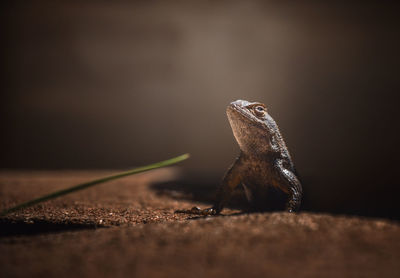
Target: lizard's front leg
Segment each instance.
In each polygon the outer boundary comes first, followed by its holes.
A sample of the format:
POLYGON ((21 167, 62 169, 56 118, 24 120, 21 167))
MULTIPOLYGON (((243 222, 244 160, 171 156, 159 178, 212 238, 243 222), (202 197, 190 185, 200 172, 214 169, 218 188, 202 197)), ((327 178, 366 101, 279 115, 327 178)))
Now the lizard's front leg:
POLYGON ((240 173, 243 166, 240 157, 238 157, 230 168, 225 175, 220 186, 217 191, 215 200, 214 205, 210 208, 205 209, 201 209, 197 207, 193 207, 191 210, 176 211, 182 213, 189 213, 203 215, 212 215, 219 214, 228 200, 229 200, 234 190, 238 185, 240 183, 241 179, 240 173))
POLYGON ((286 206, 286 210, 289 212, 294 212, 299 210, 301 202, 302 194, 302 187, 300 182, 296 176, 293 172, 284 167, 283 162, 282 160, 278 160, 276 165, 278 169, 279 174, 283 183, 286 185, 284 189, 289 195, 288 202, 287 200, 286 206))
POLYGON ((243 164, 240 155, 231 167, 227 172, 224 177, 222 182, 217 191, 217 192, 214 204, 212 208, 210 208, 215 214, 219 214, 222 210, 225 205, 229 200, 234 190, 239 184, 241 181, 241 175, 243 164))

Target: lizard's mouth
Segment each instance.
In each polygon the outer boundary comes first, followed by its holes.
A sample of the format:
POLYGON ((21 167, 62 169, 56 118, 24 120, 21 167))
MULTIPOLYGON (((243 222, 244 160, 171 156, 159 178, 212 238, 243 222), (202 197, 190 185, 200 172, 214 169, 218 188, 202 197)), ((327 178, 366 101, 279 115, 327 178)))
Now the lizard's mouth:
POLYGON ((236 102, 232 102, 227 108, 226 112, 230 121, 235 120, 236 120, 239 118, 243 120, 251 121, 255 116, 251 114, 251 113, 247 108, 243 107, 242 103, 239 101, 234 101, 236 102))

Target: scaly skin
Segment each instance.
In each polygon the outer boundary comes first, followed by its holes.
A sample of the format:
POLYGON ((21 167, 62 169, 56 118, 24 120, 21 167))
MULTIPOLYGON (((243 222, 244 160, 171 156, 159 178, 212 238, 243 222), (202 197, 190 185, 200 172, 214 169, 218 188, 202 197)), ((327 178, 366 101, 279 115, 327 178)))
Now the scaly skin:
POLYGON ((234 135, 240 147, 241 153, 227 172, 217 192, 216 199, 213 207, 202 210, 196 207, 184 212, 206 215, 219 214, 230 197, 235 188, 241 183, 244 187, 247 198, 256 210, 261 210, 267 206, 267 200, 271 199, 271 194, 279 193, 286 197, 286 210, 290 212, 297 211, 300 206, 302 195, 302 187, 297 177, 290 155, 276 123, 267 112, 264 104, 256 102, 250 102, 242 100, 238 100, 231 103, 227 108, 227 115, 234 135))

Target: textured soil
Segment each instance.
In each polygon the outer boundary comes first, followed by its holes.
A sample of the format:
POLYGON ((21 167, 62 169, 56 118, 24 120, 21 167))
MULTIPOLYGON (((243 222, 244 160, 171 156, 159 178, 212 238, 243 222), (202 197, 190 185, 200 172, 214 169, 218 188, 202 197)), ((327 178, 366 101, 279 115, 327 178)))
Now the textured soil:
MULTIPOLYGON (((0 218, 0 277, 206 277, 400 277, 400 226, 397 222, 381 219, 372 219, 311 213, 290 214, 283 212, 245 214, 237 210, 227 209, 222 216, 206 217, 175 213, 174 210, 210 205, 194 201, 189 194, 180 191, 156 190, 151 184, 177 179, 179 173, 176 168, 167 168, 107 183, 23 210, 0 218)), ((112 173, 108 171, 84 171, 22 172, 1 171, 0 176, 0 210, 18 203, 49 192, 112 173)))

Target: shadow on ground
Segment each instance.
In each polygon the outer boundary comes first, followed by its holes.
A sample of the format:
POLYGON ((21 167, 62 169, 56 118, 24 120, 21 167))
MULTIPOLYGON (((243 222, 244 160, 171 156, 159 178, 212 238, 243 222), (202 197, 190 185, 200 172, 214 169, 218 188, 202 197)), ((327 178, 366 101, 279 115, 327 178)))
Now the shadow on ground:
MULTIPOLYGON (((179 200, 187 200, 204 203, 209 206, 212 206, 215 198, 216 189, 217 189, 216 185, 211 182, 203 181, 202 180, 196 181, 180 180, 178 181, 174 181, 155 183, 151 184, 150 188, 154 190, 157 195, 166 196, 179 200)), ((248 208, 248 202, 246 198, 242 187, 239 186, 234 192, 229 202, 226 207, 233 209, 244 209, 248 208)))
MULTIPOLYGON (((316 186, 306 181, 303 184, 303 199, 301 207, 301 211, 305 211, 317 213, 326 213, 342 215, 349 215, 373 218, 384 218, 399 221, 400 215, 397 209, 391 209, 387 207, 380 207, 370 203, 360 201, 355 198, 352 202, 338 202, 335 204, 324 202, 324 198, 329 198, 329 192, 324 196, 319 196, 319 198, 310 198, 310 194, 307 194, 309 188, 316 186)), ((187 200, 205 203, 210 206, 213 204, 218 183, 209 180, 189 178, 171 182, 154 183, 149 187, 156 192, 156 194, 170 197, 177 200, 187 200)), ((226 206, 227 208, 243 210, 247 212, 253 211, 246 198, 242 187, 238 186, 229 202, 226 206)), ((267 208, 262 211, 276 211, 276 209, 267 208)))
POLYGON ((68 231, 91 230, 99 228, 104 228, 104 226, 93 223, 82 223, 60 222, 56 222, 38 219, 20 220, 4 219, 0 219, 0 237, 16 236, 23 235, 34 235, 43 234, 64 232, 68 231))

